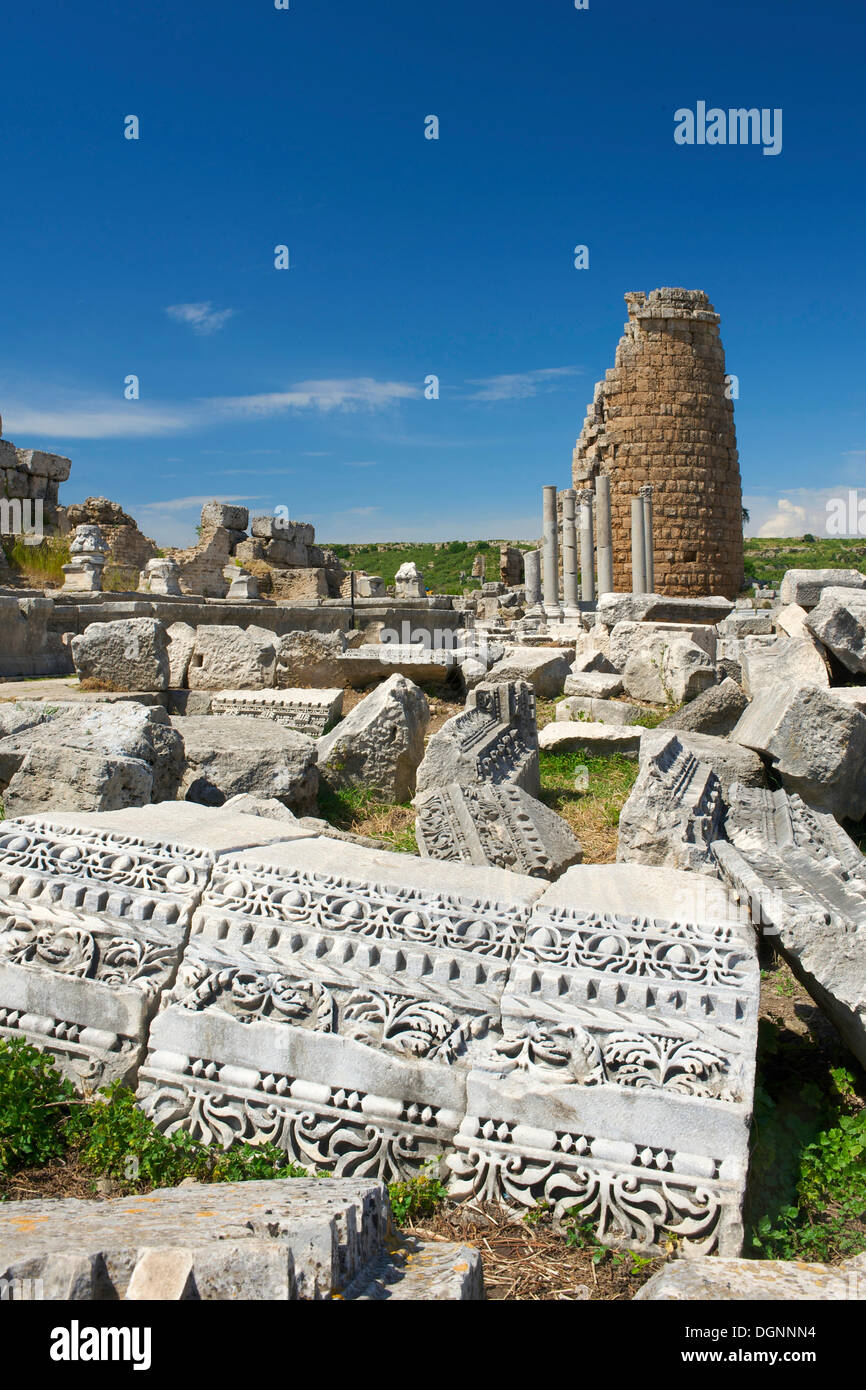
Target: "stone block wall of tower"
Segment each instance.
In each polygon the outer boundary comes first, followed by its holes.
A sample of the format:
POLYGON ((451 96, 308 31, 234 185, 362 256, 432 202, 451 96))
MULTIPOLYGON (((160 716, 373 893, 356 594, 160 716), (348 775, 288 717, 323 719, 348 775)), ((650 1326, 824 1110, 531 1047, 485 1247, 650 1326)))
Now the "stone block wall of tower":
POLYGON ((573 456, 573 486, 586 486, 600 470, 610 474, 615 588, 623 592, 631 589, 630 502, 647 482, 654 488, 655 589, 675 597, 718 593, 734 598, 743 583, 742 497, 732 402, 727 395, 724 351, 719 332, 720 318, 703 292, 663 288, 648 293, 627 293, 628 321, 616 352, 615 365, 598 384, 573 456))

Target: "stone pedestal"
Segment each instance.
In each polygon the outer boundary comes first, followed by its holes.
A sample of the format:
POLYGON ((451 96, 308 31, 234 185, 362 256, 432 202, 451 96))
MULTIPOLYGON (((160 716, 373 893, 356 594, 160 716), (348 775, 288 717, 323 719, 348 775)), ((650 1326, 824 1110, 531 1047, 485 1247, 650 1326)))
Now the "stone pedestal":
POLYGON ((258 583, 255 577, 248 571, 242 568, 226 567, 225 576, 229 581, 229 589, 226 597, 233 600, 240 599, 258 600, 260 596, 258 583))
POLYGON ((102 592, 102 575, 107 557, 107 548, 99 527, 94 525, 81 525, 76 530, 70 549, 70 562, 62 567, 66 579, 61 592, 102 592))
POLYGON ((425 596, 426 591, 423 581, 422 573, 414 562, 407 561, 398 568, 395 577, 395 597, 400 598, 420 598, 425 596))
POLYGON ((154 595, 160 595, 181 596, 179 581, 179 567, 174 560, 166 558, 155 558, 148 561, 139 578, 139 590, 154 595))
POLYGON ((595 598, 593 514, 592 510, 593 494, 591 489, 583 489, 578 494, 580 509, 580 548, 581 570, 581 596, 584 602, 592 602, 595 598))
POLYGON ((639 492, 643 505, 644 540, 645 562, 646 592, 655 593, 653 518, 653 487, 649 483, 640 487, 639 492))
POLYGON ((563 571, 563 612, 570 617, 578 613, 578 566, 577 533, 575 517, 576 495, 574 489, 566 489, 562 495, 562 549, 563 571))
POLYGON ((632 592, 636 594, 647 593, 646 574, 644 515, 644 506, 642 498, 638 497, 631 500, 631 545, 632 567, 632 592))
POLYGON ((557 523, 557 491, 555 485, 548 485, 543 488, 543 595, 545 611, 552 616, 560 615, 559 594, 557 523))
POLYGON ((599 473, 595 480, 597 543, 598 596, 614 591, 613 570, 613 554, 611 513, 610 477, 604 473, 599 473))

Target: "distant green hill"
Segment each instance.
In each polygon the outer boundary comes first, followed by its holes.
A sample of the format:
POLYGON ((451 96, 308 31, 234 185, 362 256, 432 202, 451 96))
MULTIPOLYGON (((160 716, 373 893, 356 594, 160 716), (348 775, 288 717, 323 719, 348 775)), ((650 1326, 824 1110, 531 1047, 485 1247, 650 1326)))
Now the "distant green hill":
MULTIPOLYGON (((505 541, 480 542, 448 541, 439 549, 432 543, 404 543, 323 544, 336 552, 346 567, 379 575, 386 584, 392 584, 397 570, 405 561, 414 561, 422 571, 427 588, 432 592, 457 594, 473 583, 469 578, 475 553, 484 553, 486 561, 485 580, 499 580, 499 545, 505 541), (461 570, 467 574, 466 586, 460 583, 461 570)), ((786 570, 792 568, 852 568, 866 573, 866 538, 795 538, 751 538, 744 541, 746 578, 751 584, 758 580, 776 588, 786 570)), ((533 548, 535 543, 524 540, 509 540, 508 544, 525 550, 533 548)))

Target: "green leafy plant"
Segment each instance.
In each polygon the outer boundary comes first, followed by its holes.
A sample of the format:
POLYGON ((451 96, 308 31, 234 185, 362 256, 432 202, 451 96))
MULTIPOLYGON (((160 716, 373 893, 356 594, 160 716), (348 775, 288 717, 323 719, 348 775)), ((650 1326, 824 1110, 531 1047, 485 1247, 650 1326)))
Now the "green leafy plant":
POLYGON ((448 1194, 438 1175, 438 1159, 422 1166, 429 1171, 423 1171, 416 1177, 403 1181, 394 1182, 389 1185, 389 1195, 393 1214, 397 1224, 406 1224, 432 1215, 448 1194))
POLYGON ((38 1166, 61 1156, 65 1147, 62 1123, 75 1103, 75 1090, 56 1068, 51 1057, 21 1040, 0 1041, 0 1175, 24 1166, 38 1166))

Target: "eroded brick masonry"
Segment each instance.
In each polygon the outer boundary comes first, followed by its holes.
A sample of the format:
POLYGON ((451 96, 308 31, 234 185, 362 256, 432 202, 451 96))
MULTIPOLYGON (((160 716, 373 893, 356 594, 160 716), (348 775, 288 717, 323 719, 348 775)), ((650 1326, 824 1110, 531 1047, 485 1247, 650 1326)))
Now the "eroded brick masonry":
POLYGON ((664 287, 648 293, 627 293, 628 321, 616 352, 615 365, 598 384, 573 455, 574 487, 588 486, 600 471, 610 474, 615 590, 631 590, 630 503, 644 483, 654 486, 655 591, 676 596, 719 594, 735 597, 743 581, 742 496, 732 402, 726 393, 725 357, 719 331, 720 319, 704 292, 664 287))

